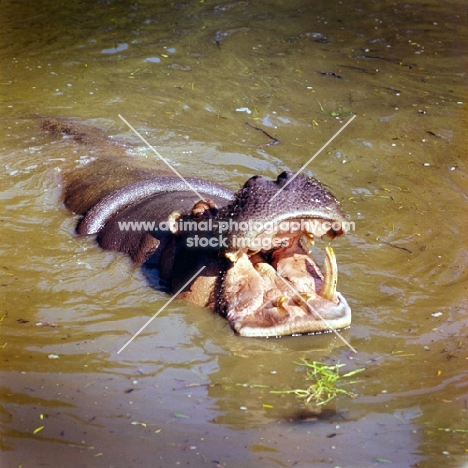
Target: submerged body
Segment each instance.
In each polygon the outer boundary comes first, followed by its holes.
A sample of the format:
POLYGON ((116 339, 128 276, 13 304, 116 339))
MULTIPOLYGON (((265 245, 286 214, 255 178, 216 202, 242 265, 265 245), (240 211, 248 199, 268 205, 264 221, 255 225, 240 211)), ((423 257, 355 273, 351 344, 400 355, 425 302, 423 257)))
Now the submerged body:
POLYGON ((83 216, 77 227, 78 235, 94 235, 102 248, 127 253, 134 261, 147 269, 158 268, 163 285, 173 292, 178 291, 202 266, 204 271, 184 288, 180 296, 194 303, 212 309, 227 318, 234 330, 242 336, 278 336, 325 331, 347 327, 351 321, 351 311, 344 297, 336 291, 337 268, 333 250, 326 248, 325 267, 323 273, 307 250, 315 238, 343 235, 346 217, 337 200, 315 179, 284 172, 274 180, 254 175, 236 193, 216 183, 194 178, 182 180, 128 158, 117 146, 95 130, 88 132, 86 125, 64 121, 46 120, 42 127, 53 133, 67 135, 80 144, 100 145, 106 150, 87 165, 68 171, 64 178, 64 201, 67 208, 83 216))

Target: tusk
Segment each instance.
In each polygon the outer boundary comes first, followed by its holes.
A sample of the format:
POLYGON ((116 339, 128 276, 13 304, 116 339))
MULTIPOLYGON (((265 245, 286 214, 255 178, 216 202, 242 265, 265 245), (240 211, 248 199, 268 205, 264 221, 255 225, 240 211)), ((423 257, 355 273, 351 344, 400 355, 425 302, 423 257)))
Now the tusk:
POLYGON ((324 278, 320 295, 324 298, 330 301, 335 301, 336 288, 337 284, 337 279, 338 275, 336 259, 333 249, 331 247, 327 246, 325 250, 325 257, 324 278))

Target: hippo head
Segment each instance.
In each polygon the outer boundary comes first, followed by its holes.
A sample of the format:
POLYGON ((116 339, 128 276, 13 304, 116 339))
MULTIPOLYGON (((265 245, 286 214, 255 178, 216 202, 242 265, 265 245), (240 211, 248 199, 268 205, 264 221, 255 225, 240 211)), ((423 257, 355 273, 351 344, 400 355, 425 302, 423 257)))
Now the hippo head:
POLYGON ((329 331, 349 326, 351 321, 351 310, 343 296, 336 291, 337 267, 333 249, 326 247, 323 273, 309 252, 309 246, 317 238, 327 237, 332 238, 344 234, 347 225, 346 216, 335 197, 315 179, 284 172, 274 181, 255 175, 237 192, 233 201, 221 209, 216 217, 218 230, 225 234, 227 248, 222 252, 232 262, 221 278, 216 309, 227 318, 236 332, 244 336, 277 336, 329 331))

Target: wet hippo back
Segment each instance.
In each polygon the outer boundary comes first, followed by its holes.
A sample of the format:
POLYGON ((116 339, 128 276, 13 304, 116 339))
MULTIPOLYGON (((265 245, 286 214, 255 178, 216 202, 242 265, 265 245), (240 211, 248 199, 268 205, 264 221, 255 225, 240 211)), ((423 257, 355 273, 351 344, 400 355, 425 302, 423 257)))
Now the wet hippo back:
MULTIPOLYGON (((195 178, 182 179, 178 177, 157 177, 140 181, 125 186, 110 193, 89 209, 85 216, 78 225, 77 231, 79 235, 97 234, 113 216, 128 207, 145 200, 159 200, 160 206, 156 212, 164 210, 168 205, 173 212, 174 207, 179 207, 180 200, 192 200, 192 204, 201 199, 211 199, 216 198, 223 206, 232 199, 234 194, 231 190, 213 182, 195 178), (173 202, 168 202, 167 196, 164 203, 160 195, 172 194, 173 202)), ((151 214, 145 209, 146 220, 151 221, 151 214)), ((136 217, 133 219, 138 220, 143 219, 136 217)))
MULTIPOLYGON (((78 225, 77 230, 80 235, 85 233, 83 225, 90 217, 95 226, 90 222, 85 224, 86 228, 96 229, 98 243, 103 249, 119 251, 128 254, 137 263, 148 262, 160 267, 160 256, 165 246, 174 238, 174 233, 170 228, 169 222, 177 223, 176 217, 190 214, 193 208, 201 199, 198 195, 190 191, 180 190, 157 192, 133 201, 127 206, 111 210, 106 204, 101 205, 105 213, 92 209, 78 225), (153 256, 157 248, 160 255, 153 256)), ((218 186, 212 193, 198 192, 205 198, 210 197, 210 203, 217 207, 226 205, 230 200, 225 198, 232 193, 226 189, 220 191, 218 186), (216 196, 213 192, 219 193, 216 196)), ((161 182, 163 178, 159 180, 151 180, 155 183, 161 182)), ((159 187, 165 186, 162 182, 159 187)))

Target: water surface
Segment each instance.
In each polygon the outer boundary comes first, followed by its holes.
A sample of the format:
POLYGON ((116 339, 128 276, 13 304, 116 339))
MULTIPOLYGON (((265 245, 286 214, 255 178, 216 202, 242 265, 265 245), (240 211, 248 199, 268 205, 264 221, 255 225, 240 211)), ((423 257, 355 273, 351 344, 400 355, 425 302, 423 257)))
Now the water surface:
POLYGON ((370 467, 379 466, 462 467, 468 465, 467 186, 466 8, 462 2, 308 2, 304 0, 218 3, 211 1, 161 2, 82 1, 62 2, 2 2, 0 64, 2 175, 0 182, 1 213, 0 284, 2 466, 126 467, 131 466, 259 466, 370 467), (167 295, 149 288, 141 272, 121 255, 101 251, 92 240, 74 237, 75 218, 61 206, 60 171, 99 152, 99 148, 83 147, 42 133, 41 117, 75 118, 126 144, 135 158, 155 158, 117 116, 122 114, 180 171, 238 188, 252 174, 274 177, 283 169, 297 170, 354 114, 356 120, 304 171, 319 178, 342 201, 357 229, 333 243, 340 269, 339 288, 353 309, 353 325, 342 335, 359 351, 355 354, 332 334, 274 339, 246 339, 234 335, 225 320, 178 299, 120 354, 116 352, 167 300, 167 295), (301 358, 346 364, 345 370, 366 367, 351 389, 358 397, 341 396, 329 406, 337 414, 326 420, 301 422, 294 419, 305 408, 295 397, 272 394, 273 389, 305 388, 304 374, 297 363, 301 358), (270 140, 244 123, 259 126, 282 142, 275 146, 259 146, 270 140))

